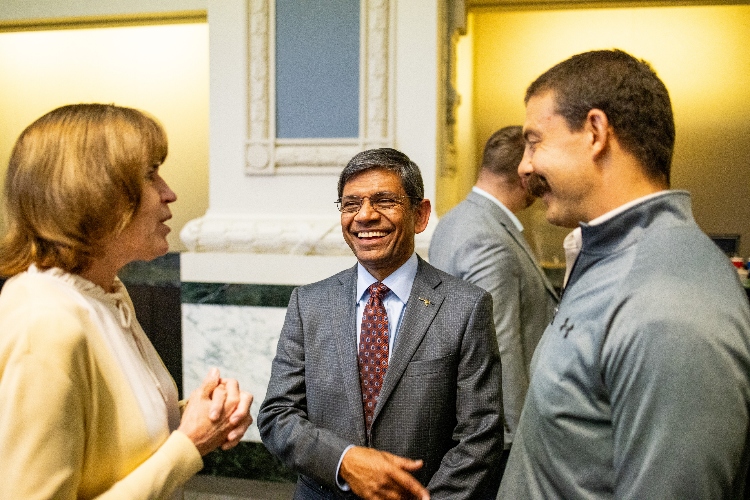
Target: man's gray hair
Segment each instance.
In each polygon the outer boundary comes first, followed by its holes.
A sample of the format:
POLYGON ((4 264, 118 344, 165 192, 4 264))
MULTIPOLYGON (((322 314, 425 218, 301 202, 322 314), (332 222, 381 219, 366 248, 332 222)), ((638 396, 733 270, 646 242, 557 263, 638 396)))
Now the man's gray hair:
POLYGON ((344 186, 351 178, 365 171, 373 169, 384 169, 397 173, 401 179, 402 185, 407 195, 412 199, 412 203, 416 204, 424 198, 424 185, 419 167, 403 153, 391 148, 380 148, 362 151, 353 157, 341 173, 338 182, 338 197, 342 198, 344 186))

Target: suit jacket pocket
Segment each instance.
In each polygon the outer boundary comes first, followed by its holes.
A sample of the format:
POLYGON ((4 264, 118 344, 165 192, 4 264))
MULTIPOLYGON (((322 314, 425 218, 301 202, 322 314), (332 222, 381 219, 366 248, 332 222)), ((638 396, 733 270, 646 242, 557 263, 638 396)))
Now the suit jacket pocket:
POLYGON ((404 373, 404 377, 421 376, 428 374, 450 371, 451 367, 454 363, 454 356, 451 354, 437 359, 421 360, 414 360, 409 363, 404 373))

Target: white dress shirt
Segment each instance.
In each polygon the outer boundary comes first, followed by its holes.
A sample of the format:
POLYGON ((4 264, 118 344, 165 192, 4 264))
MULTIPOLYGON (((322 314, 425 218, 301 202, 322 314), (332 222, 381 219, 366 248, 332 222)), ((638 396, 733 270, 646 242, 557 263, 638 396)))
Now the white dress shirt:
MULTIPOLYGON (((383 303, 388 316, 389 334, 389 360, 394 347, 400 324, 403 311, 410 294, 418 266, 418 260, 415 252, 411 257, 399 268, 382 281, 390 290, 383 298, 383 303)), ((357 341, 361 334, 361 324, 364 308, 370 296, 368 287, 377 281, 362 265, 358 263, 356 318, 357 316, 357 341)))
MULTIPOLYGON (((418 259, 415 253, 400 267, 382 281, 390 290, 382 300, 388 316, 389 334, 389 362, 391 357, 400 325, 403 311, 408 300, 418 268, 418 259)), ((357 320, 357 345, 359 345, 359 339, 361 332, 361 321, 364 308, 370 296, 368 289, 370 285, 378 281, 362 265, 358 264, 356 316, 357 320)), ((336 470, 336 483, 342 491, 350 491, 350 486, 345 482, 340 480, 339 472, 344 455, 355 445, 349 445, 343 452, 339 460, 336 470)))

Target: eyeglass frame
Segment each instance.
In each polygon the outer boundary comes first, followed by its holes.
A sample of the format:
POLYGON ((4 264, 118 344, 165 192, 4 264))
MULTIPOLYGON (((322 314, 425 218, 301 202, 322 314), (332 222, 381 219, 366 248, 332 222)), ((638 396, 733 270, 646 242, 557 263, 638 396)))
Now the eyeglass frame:
MULTIPOLYGON (((370 205, 372 209, 380 213, 394 209, 397 206, 404 206, 403 200, 407 199, 418 202, 422 201, 424 199, 422 198, 405 195, 398 195, 397 194, 385 191, 387 192, 379 192, 369 196, 360 197, 356 196, 343 197, 338 199, 334 202, 337 206, 338 211, 342 214, 348 214, 355 215, 362 209, 365 199, 369 200, 370 205), (378 199, 374 203, 371 198, 379 196, 388 199, 392 199, 397 203, 391 207, 377 207, 378 199), (356 211, 345 211, 343 204, 344 198, 349 198, 351 202, 355 199, 359 199, 359 205, 356 211)), ((412 205, 416 205, 416 203, 412 203, 412 205)))

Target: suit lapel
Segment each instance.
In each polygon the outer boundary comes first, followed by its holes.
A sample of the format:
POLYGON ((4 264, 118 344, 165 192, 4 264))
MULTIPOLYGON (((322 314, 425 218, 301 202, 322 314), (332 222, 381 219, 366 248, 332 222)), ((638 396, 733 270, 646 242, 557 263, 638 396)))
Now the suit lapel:
POLYGON ((412 358, 444 300, 444 295, 436 289, 442 280, 436 272, 419 257, 418 270, 403 315, 394 348, 374 415, 374 420, 377 420, 378 415, 401 378, 409 362, 412 358))
POLYGON ((470 192, 469 196, 472 202, 479 204, 482 208, 492 215, 492 217, 506 229, 508 233, 513 239, 522 249, 541 277, 546 289, 551 293, 553 297, 557 297, 557 294, 530 248, 526 239, 505 212, 498 206, 490 200, 474 192, 470 192))
POLYGON ((338 360, 343 376, 342 382, 348 403, 341 411, 349 411, 362 444, 366 443, 366 435, 359 374, 356 321, 356 302, 357 264, 349 272, 341 275, 339 286, 330 288, 328 299, 332 316, 331 321, 337 352, 338 360))

